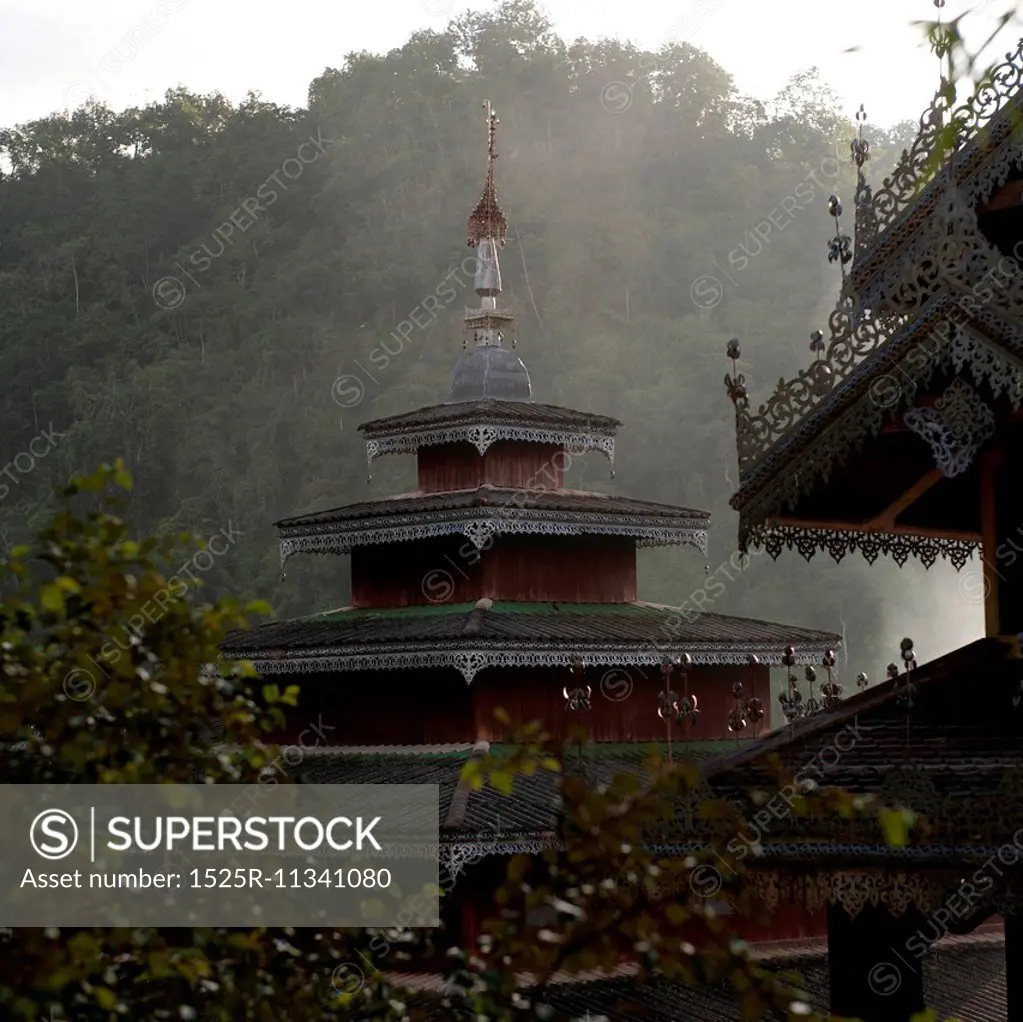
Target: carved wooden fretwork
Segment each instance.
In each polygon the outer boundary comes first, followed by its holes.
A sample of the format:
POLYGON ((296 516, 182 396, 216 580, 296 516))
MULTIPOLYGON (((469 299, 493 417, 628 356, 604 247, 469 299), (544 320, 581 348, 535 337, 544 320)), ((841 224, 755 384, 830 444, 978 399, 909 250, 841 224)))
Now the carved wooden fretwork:
MULTIPOLYGON (((469 684, 480 671, 490 667, 567 667, 582 661, 588 666, 659 666, 665 657, 688 654, 695 665, 748 665, 750 654, 756 655, 765 664, 781 664, 782 651, 762 644, 748 643, 699 644, 680 642, 649 642, 633 647, 609 645, 567 649, 563 643, 521 642, 504 649, 492 644, 450 642, 376 643, 371 652, 347 646, 303 650, 301 654, 275 655, 269 653, 235 657, 252 662, 260 675, 449 667, 457 669, 469 684)), ((817 664, 827 649, 803 644, 796 653, 799 664, 817 664)))
POLYGON ((994 434, 996 426, 995 414, 966 382, 958 377, 932 407, 914 407, 907 410, 903 418, 906 425, 930 445, 937 468, 947 477, 952 478, 967 470, 983 443, 994 434))
POLYGON ((859 552, 868 563, 872 563, 880 556, 888 556, 901 567, 912 556, 929 568, 940 558, 948 560, 960 571, 979 550, 980 543, 966 540, 830 528, 806 528, 790 526, 755 526, 744 530, 739 542, 747 548, 762 548, 775 560, 785 550, 796 550, 808 561, 818 552, 826 552, 837 561, 850 554, 859 552))
POLYGON ((775 557, 785 548, 796 548, 806 557, 825 549, 838 559, 858 549, 870 562, 881 554, 892 555, 900 564, 913 555, 929 566, 938 557, 947 557, 960 568, 979 544, 962 540, 833 529, 772 529, 767 522, 781 516, 877 434, 889 415, 913 401, 926 387, 936 371, 966 373, 996 397, 1004 395, 1017 410, 1023 401, 1023 331, 1004 322, 996 323, 990 309, 974 310, 974 317, 983 329, 973 324, 952 325, 950 310, 960 307, 946 295, 887 349, 884 371, 854 374, 847 384, 856 394, 842 415, 818 421, 812 414, 794 430, 790 441, 767 454, 732 503, 740 510, 739 547, 762 546, 775 557), (804 435, 808 439, 800 447, 798 471, 783 472, 779 469, 804 435), (877 387, 871 384, 879 380, 899 381, 891 400, 883 399, 877 387), (991 343, 990 335, 1006 339, 1000 344, 991 343))
POLYGON ((606 535, 636 537, 638 546, 691 545, 705 553, 708 533, 706 519, 550 511, 525 506, 413 514, 400 514, 317 525, 280 527, 279 531, 282 569, 290 557, 297 553, 344 554, 359 546, 412 541, 447 535, 463 535, 480 551, 492 536, 511 534, 562 535, 606 535))
POLYGON ((441 846, 440 863, 443 870, 455 881, 466 868, 490 856, 509 856, 521 854, 539 855, 547 849, 562 847, 561 843, 552 835, 533 838, 517 839, 496 837, 492 839, 486 838, 477 841, 445 844, 441 846))
POLYGON ((471 443, 482 456, 495 443, 502 440, 513 440, 561 446, 576 452, 594 450, 603 453, 614 465, 615 432, 612 428, 606 430, 561 430, 497 423, 479 423, 440 428, 410 428, 380 435, 366 441, 367 460, 371 468, 375 458, 388 454, 415 453, 420 447, 461 442, 471 443))
POLYGON ((945 125, 954 124, 956 157, 954 171, 960 184, 975 182, 983 188, 985 200, 1007 178, 999 173, 999 161, 991 160, 991 151, 1002 147, 1018 126, 1016 117, 1023 62, 1023 43, 1022 39, 1015 51, 1007 54, 1004 62, 993 67, 988 80, 954 111, 949 112, 947 96, 940 90, 920 120, 920 130, 911 147, 904 152, 890 175, 875 189, 866 189, 858 198, 856 213, 856 257, 853 274, 863 277, 890 258, 891 249, 906 238, 933 212, 933 184, 929 194, 923 188, 937 163, 945 163, 946 153, 939 152, 939 145, 948 145, 950 140, 941 133, 945 125), (977 134, 986 126, 988 130, 982 146, 977 134))
MULTIPOLYGON (((773 396, 751 415, 744 379, 726 376, 726 387, 735 407, 738 457, 742 487, 771 472, 776 447, 783 440, 792 441, 805 429, 811 437, 826 425, 814 420, 811 412, 838 391, 860 397, 883 414, 911 401, 921 378, 926 381, 951 344, 957 327, 972 327, 980 337, 1006 338, 1010 354, 1023 352, 1021 332, 1014 324, 1023 298, 1023 272, 1014 260, 1004 258, 979 231, 973 199, 955 190, 944 195, 941 207, 897 259, 886 268, 867 296, 843 295, 829 322, 831 335, 824 357, 790 381, 780 380, 773 396), (903 361, 909 361, 910 376, 902 377, 903 361), (866 366, 863 361, 875 351, 878 355, 866 366)), ((962 361, 984 375, 988 354, 962 351, 962 361)))
POLYGON ((952 874, 928 874, 876 871, 834 872, 798 875, 757 870, 749 873, 749 882, 756 898, 771 912, 783 904, 799 904, 812 913, 838 903, 853 919, 868 905, 886 907, 893 915, 902 916, 911 905, 928 914, 943 905, 950 883, 959 879, 952 874))
MULTIPOLYGON (((1006 182, 1021 159, 1017 92, 1023 59, 1023 42, 978 93, 952 115, 960 145, 954 160, 923 190, 920 175, 931 170, 943 116, 950 116, 940 95, 922 119, 920 136, 885 183, 872 191, 862 180, 858 189, 857 246, 852 272, 829 323, 830 337, 822 357, 792 380, 780 382, 773 396, 752 413, 745 379, 737 370, 724 381, 735 410, 741 487, 732 504, 740 511, 740 548, 759 543, 773 553, 794 545, 808 555, 822 548, 840 556, 858 549, 871 559, 881 553, 919 557, 926 562, 945 555, 960 567, 976 545, 961 538, 886 536, 880 539, 840 529, 769 528, 880 430, 882 423, 912 406, 937 369, 968 374, 996 397, 1003 393, 1018 411, 1023 377, 1023 270, 1018 259, 1005 257, 980 233, 975 210, 1006 182)), ((941 445, 940 462, 954 472, 969 459, 974 443, 951 442, 912 411, 909 419, 941 445)), ((982 416, 975 424, 987 432, 982 416)))

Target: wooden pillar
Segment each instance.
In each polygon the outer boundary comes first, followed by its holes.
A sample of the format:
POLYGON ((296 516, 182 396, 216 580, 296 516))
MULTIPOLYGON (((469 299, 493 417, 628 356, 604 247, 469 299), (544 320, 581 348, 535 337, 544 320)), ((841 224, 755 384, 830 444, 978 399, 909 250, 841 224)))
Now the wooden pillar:
POLYGON ((828 907, 828 949, 831 1014, 841 1018, 852 1018, 867 1022, 908 1022, 914 1014, 925 1010, 921 960, 910 951, 911 939, 924 924, 923 916, 914 908, 898 918, 882 906, 867 905, 852 919, 839 904, 828 907))
POLYGON ((983 550, 983 585, 986 632, 989 636, 1016 636, 1023 631, 1023 454, 1018 437, 1014 436, 1000 448, 985 454, 981 462, 981 511, 983 550))
POLYGON ((1007 1022, 1023 1022, 1023 915, 1006 914, 1004 918, 1007 1022))

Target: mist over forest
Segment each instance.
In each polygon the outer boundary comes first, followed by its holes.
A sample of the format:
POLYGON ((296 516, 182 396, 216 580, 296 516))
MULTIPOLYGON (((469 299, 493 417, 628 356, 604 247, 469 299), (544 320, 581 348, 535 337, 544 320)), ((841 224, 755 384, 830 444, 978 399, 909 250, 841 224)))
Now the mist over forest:
MULTIPOLYGON (((712 610, 844 632, 847 690, 859 669, 879 679, 905 634, 923 661, 982 634, 981 586, 973 570, 848 560, 754 557, 746 571, 733 572, 737 520, 727 503, 737 483, 733 412, 723 384, 726 341, 736 336, 754 405, 810 361, 809 332, 826 328, 840 285, 839 268, 827 262, 829 192, 842 196, 851 233, 854 172, 848 153, 855 129, 816 70, 801 73, 770 105, 741 95, 712 56, 684 42, 646 53, 619 41, 562 40, 529 0, 510 0, 490 11, 463 15, 442 32, 417 32, 390 54, 351 53, 310 83, 306 108, 289 110, 251 95, 239 105, 180 86, 155 105, 116 112, 96 103, 0 131, 0 543, 6 549, 36 531, 54 507, 53 491, 70 476, 122 456, 135 479, 127 513, 142 533, 184 529, 233 537, 202 577, 209 594, 268 599, 282 617, 345 605, 348 585, 334 558, 295 558, 282 581, 273 521, 291 515, 415 489, 413 457, 382 458, 370 484, 358 423, 445 400, 462 340, 463 291, 399 331, 466 259, 465 223, 484 183, 486 130, 481 103, 491 99, 499 113, 497 188, 511 227, 502 259, 504 302, 517 316, 517 351, 530 371, 536 400, 620 418, 615 477, 596 453, 574 462, 566 485, 710 510, 714 525, 707 565, 692 549, 641 552, 640 598, 679 606, 716 576, 712 610)), ((915 124, 870 127, 872 179, 881 178, 915 134, 915 124)))

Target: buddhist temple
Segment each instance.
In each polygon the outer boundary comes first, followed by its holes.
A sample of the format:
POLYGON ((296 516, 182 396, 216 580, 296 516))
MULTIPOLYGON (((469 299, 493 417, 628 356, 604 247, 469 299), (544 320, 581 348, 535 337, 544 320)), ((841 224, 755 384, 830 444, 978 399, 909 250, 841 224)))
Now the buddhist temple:
MULTIPOLYGON (((1023 620, 1023 489, 1019 484, 1023 455, 1023 319, 1023 100, 1019 88, 1023 43, 968 100, 953 109, 945 86, 920 121, 920 133, 891 174, 874 189, 864 173, 870 152, 862 111, 852 154, 858 169, 853 238, 844 233, 842 202, 833 195, 828 206, 836 227, 829 254, 842 270, 842 291, 828 329, 811 334, 812 362, 758 407, 749 400, 739 339, 727 344, 733 368, 724 380, 735 411, 740 483, 734 498, 741 549, 765 548, 774 558, 791 548, 808 558, 824 550, 838 560, 851 553, 932 564, 940 557, 976 575, 971 587, 985 594, 986 637, 925 664, 908 636, 886 670, 888 677, 813 717, 794 718, 788 727, 714 763, 706 775, 717 791, 737 796, 765 782, 768 757, 779 756, 794 772, 815 758, 822 765, 819 781, 917 814, 905 840, 894 843, 875 820, 795 819, 772 831, 752 878, 769 904, 823 908, 826 912, 831 1012, 869 1022, 904 1022, 943 998, 944 982, 927 964, 952 938, 999 932, 998 1000, 969 1003, 977 974, 965 964, 957 975, 965 998, 952 1013, 960 1018, 1023 1020, 1023 908, 1015 865, 1023 849, 1023 667, 1019 655, 1023 620), (846 750, 837 746, 838 736, 853 726, 858 737, 846 750)), ((963 575, 947 596, 951 612, 960 604, 963 575)))
MULTIPOLYGON (((475 252, 475 291, 480 304, 465 314, 465 350, 455 363, 449 392, 442 403, 362 425, 370 466, 384 455, 415 455, 419 475, 416 491, 301 515, 278 522, 282 564, 299 554, 350 556, 351 606, 228 636, 224 656, 252 661, 261 676, 301 682, 301 700, 281 741, 294 744, 316 719, 329 727, 328 745, 303 751, 302 780, 311 783, 435 783, 441 787, 442 878, 456 896, 443 901, 447 941, 473 948, 508 856, 551 848, 558 814, 557 774, 518 778, 512 794, 466 788, 458 779, 469 757, 499 752, 507 735, 493 712, 502 707, 513 727, 536 720, 557 735, 582 724, 591 738, 571 767, 599 779, 634 768, 654 751, 708 757, 739 749, 770 729, 770 668, 787 662, 833 675, 838 634, 643 602, 636 588, 639 548, 688 547, 706 556, 709 515, 703 511, 565 487, 566 470, 590 451, 613 461, 618 422, 610 417, 537 402, 530 373, 509 342, 514 316, 502 306, 500 254, 508 224, 495 193, 496 116, 488 106, 486 178, 482 196, 469 220, 468 244, 475 252)), ((778 921, 774 938, 823 936, 824 918, 800 911, 778 921)), ((432 983, 439 964, 431 960, 408 968, 410 987, 432 983)))

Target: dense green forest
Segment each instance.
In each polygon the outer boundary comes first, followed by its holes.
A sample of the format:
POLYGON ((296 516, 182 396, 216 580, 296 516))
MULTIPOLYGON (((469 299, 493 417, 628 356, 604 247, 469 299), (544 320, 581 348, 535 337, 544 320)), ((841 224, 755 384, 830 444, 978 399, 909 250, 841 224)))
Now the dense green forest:
MULTIPOLYGON (((532 0, 509 0, 491 11, 464 15, 442 32, 420 32, 388 55, 354 53, 310 83, 307 108, 285 109, 252 95, 239 106, 180 87, 152 106, 115 112, 97 103, 0 132, 0 545, 8 547, 36 529, 52 507, 54 485, 122 455, 135 478, 129 515, 143 531, 186 529, 231 540, 203 576, 211 593, 265 598, 287 617, 345 604, 346 579, 336 559, 297 558, 282 582, 272 521, 281 517, 413 488, 412 459, 383 458, 368 485, 359 422, 445 400, 452 366, 461 349, 461 296, 392 355, 380 356, 390 334, 465 256, 465 222, 483 184, 486 132, 481 103, 490 98, 500 114, 498 191, 511 227, 504 256, 505 300, 517 316, 518 351, 531 371, 536 399, 616 416, 624 422, 613 481, 598 454, 574 465, 569 485, 706 508, 716 516, 708 567, 713 571, 735 548, 735 517, 726 504, 737 480, 732 411, 723 386, 726 340, 738 336, 754 401, 807 363, 810 330, 824 328, 839 285, 838 270, 827 262, 828 192, 844 197, 851 232, 853 127, 815 71, 798 76, 770 105, 740 95, 710 55, 681 42, 647 54, 619 41, 561 41, 532 0), (775 213, 766 239, 753 230, 775 213)), ((802 560, 794 552, 775 562, 761 556, 719 596, 713 609, 846 631, 847 681, 860 668, 878 678, 906 633, 926 660, 980 631, 980 608, 949 568, 802 560)), ((679 605, 699 586, 706 567, 694 551, 648 551, 641 558, 641 597, 679 605)), ((905 124, 868 130, 876 151, 870 175, 882 175, 915 132, 905 124)))

